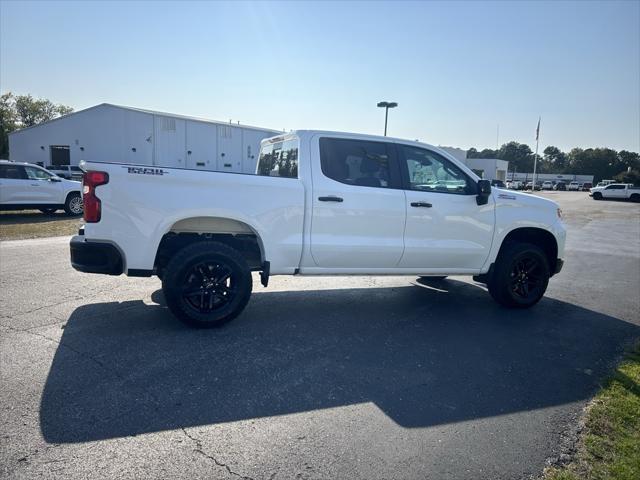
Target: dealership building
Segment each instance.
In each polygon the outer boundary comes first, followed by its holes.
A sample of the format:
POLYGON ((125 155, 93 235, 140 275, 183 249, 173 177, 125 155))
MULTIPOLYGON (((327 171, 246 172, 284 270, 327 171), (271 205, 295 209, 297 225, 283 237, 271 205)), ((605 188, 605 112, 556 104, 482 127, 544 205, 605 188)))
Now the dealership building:
POLYGON ((254 173, 261 140, 282 133, 275 130, 247 126, 115 105, 105 103, 40 124, 9 133, 10 160, 56 167, 66 165, 77 166, 80 161, 114 162, 132 164, 246 173, 254 173))

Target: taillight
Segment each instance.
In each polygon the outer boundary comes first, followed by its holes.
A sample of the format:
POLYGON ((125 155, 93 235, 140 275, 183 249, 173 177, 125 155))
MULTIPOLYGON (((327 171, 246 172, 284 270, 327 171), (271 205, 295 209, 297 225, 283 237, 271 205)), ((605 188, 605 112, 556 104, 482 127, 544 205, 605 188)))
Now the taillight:
POLYGON ((100 221, 101 217, 101 201, 95 194, 95 188, 108 183, 109 179, 108 173, 97 171, 86 171, 83 176, 83 197, 84 219, 87 223, 95 223, 100 221))

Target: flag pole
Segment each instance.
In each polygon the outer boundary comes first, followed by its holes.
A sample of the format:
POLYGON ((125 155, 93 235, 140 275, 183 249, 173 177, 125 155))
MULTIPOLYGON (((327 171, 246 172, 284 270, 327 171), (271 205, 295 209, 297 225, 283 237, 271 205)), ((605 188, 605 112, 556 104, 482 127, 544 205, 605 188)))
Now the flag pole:
POLYGON ((533 181, 532 188, 532 192, 534 192, 535 191, 537 175, 536 174, 537 166, 538 150, 539 140, 540 122, 541 118, 539 116, 539 120, 538 125, 536 131, 536 147, 534 159, 533 181))

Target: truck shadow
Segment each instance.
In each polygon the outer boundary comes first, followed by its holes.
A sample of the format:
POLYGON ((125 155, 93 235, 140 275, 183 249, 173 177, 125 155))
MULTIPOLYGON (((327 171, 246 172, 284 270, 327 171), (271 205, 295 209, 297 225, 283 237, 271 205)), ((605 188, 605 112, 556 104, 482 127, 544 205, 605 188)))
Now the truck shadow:
POLYGON ((500 308, 477 286, 453 280, 394 288, 370 288, 256 293, 241 316, 222 330, 190 330, 175 320, 163 305, 161 291, 153 294, 154 306, 138 301, 80 306, 69 318, 46 381, 39 415, 43 437, 51 443, 83 442, 179 428, 287 414, 372 402, 400 426, 408 428, 431 426, 548 407, 588 399, 627 339, 640 335, 639 328, 627 322, 548 297, 530 311, 516 311, 500 308))

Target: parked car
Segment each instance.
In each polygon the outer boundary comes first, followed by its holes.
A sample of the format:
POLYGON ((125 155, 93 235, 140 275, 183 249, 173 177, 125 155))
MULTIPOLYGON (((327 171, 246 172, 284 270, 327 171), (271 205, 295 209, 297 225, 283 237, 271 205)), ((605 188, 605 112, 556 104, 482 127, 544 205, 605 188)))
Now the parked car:
POLYGON ((507 187, 508 189, 517 190, 522 190, 523 186, 523 183, 520 181, 509 181, 511 182, 507 182, 507 187))
POLYGON ((618 183, 614 180, 602 180, 595 186, 600 187, 604 187, 608 185, 614 183, 618 183))
POLYGON ((57 165, 59 166, 50 166, 44 167, 49 171, 53 173, 62 178, 73 180, 81 180, 83 173, 81 169, 77 166, 63 165, 64 166, 57 165))
POLYGON ((544 181, 541 186, 542 190, 552 190, 553 188, 553 183, 550 181, 544 181))
POLYGON ((81 193, 82 187, 80 182, 63 179, 39 166, 26 163, 0 161, 0 210, 13 210, 38 209, 45 213, 50 214, 62 208, 69 215, 79 215, 83 213, 83 206, 81 193))
POLYGON ((559 191, 566 191, 566 184, 563 182, 558 182, 554 185, 553 189, 559 191))
POLYGON ((501 180, 495 179, 493 180, 491 180, 491 185, 492 187, 501 188, 506 188, 506 187, 505 183, 501 180))
POLYGON ((524 190, 533 190, 540 191, 542 187, 542 183, 537 181, 534 188, 533 181, 530 181, 526 183, 524 187, 524 190))
POLYGON ((582 184, 582 191, 590 191, 590 190, 593 186, 591 182, 586 182, 582 184))
POLYGON ((619 183, 617 184, 609 184, 603 187, 599 187, 591 188, 589 195, 593 197, 594 200, 611 199, 617 199, 630 200, 636 202, 640 202, 640 186, 635 186, 632 184, 623 184, 619 183))
POLYGON ((575 182, 570 182, 567 188, 567 190, 572 191, 578 191, 580 188, 580 184, 581 183, 573 181, 575 182))
POLYGON ((160 277, 167 306, 181 321, 196 327, 216 327, 236 317, 245 308, 252 290, 252 271, 260 272, 261 283, 267 287, 270 275, 415 275, 426 276, 469 275, 486 284, 494 299, 507 307, 524 308, 534 305, 543 296, 550 277, 562 269, 566 234, 557 203, 546 199, 492 188, 489 181, 479 179, 467 166, 445 152, 422 143, 366 135, 315 131, 298 131, 262 141, 256 175, 87 162, 84 167, 85 226, 70 242, 71 265, 79 271, 104 274, 160 277))

